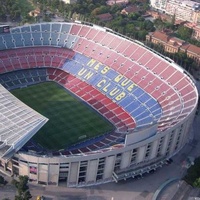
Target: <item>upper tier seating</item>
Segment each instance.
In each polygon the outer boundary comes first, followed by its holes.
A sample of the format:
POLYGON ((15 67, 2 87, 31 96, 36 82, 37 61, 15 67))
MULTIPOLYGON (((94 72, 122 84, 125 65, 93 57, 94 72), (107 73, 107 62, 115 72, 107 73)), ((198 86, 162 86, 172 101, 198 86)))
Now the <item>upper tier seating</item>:
MULTIPOLYGON (((81 24, 49 23, 51 24, 41 24, 15 28, 11 29, 11 34, 0 35, 0 48, 5 49, 22 47, 33 46, 53 46, 69 48, 86 56, 92 58, 106 66, 108 66, 129 79, 152 97, 158 101, 162 109, 162 114, 158 122, 159 130, 162 131, 175 124, 186 117, 190 113, 197 101, 196 94, 193 83, 177 67, 172 67, 172 64, 158 56, 144 47, 113 34, 91 26, 85 26, 81 24)), ((157 113, 151 116, 146 113, 149 117, 145 123, 145 121, 137 123, 138 127, 144 125, 151 120, 156 122, 160 114, 156 108, 157 113)), ((53 57, 49 57, 45 55, 45 65, 52 65, 53 57)), ((41 56, 37 63, 30 57, 30 61, 37 64, 43 64, 43 60, 41 56)), ((59 67, 62 67, 65 60, 61 60, 59 67)), ((56 56, 55 65, 58 64, 59 57, 56 56)), ((9 70, 13 70, 13 66, 9 66, 9 70)), ((138 118, 143 119, 142 113, 138 118)), ((20 62, 27 62, 23 58, 20 62)), ((0 72, 5 70, 0 69, 0 72)))
POLYGON ((152 124, 153 121, 157 121, 161 115, 161 110, 159 104, 149 95, 131 81, 127 79, 122 76, 117 72, 115 70, 111 69, 104 65, 95 61, 94 59, 90 59, 80 54, 74 54, 73 60, 67 59, 65 64, 63 65, 63 69, 72 74, 76 76, 80 79, 90 84, 119 105, 130 114, 136 121, 137 127, 152 124))

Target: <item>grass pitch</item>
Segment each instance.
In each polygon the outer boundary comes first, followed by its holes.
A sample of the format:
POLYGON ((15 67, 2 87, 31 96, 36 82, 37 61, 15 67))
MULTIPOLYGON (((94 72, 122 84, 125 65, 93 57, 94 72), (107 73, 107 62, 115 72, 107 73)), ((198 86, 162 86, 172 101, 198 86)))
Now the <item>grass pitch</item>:
POLYGON ((46 117, 50 119, 39 131, 33 138, 35 142, 46 148, 50 150, 59 150, 71 145, 93 137, 99 135, 103 134, 112 130, 113 126, 106 120, 95 111, 73 95, 56 83, 52 82, 46 82, 30 86, 27 88, 12 90, 11 93, 26 104, 46 117), (85 134, 87 138, 82 138, 85 134))

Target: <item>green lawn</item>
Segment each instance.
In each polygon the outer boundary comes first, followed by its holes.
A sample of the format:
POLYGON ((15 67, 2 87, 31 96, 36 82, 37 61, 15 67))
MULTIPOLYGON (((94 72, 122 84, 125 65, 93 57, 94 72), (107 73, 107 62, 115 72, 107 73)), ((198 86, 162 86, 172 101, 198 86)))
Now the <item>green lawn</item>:
POLYGON ((34 140, 42 146, 50 150, 57 150, 62 149, 66 147, 81 141, 95 136, 100 135, 112 130, 113 128, 112 124, 111 124, 96 112, 80 100, 76 98, 66 90, 57 84, 53 82, 46 82, 24 88, 13 90, 10 92, 26 104, 46 117, 50 119, 33 138, 34 140), (83 139, 79 138, 84 135, 88 136, 83 139))

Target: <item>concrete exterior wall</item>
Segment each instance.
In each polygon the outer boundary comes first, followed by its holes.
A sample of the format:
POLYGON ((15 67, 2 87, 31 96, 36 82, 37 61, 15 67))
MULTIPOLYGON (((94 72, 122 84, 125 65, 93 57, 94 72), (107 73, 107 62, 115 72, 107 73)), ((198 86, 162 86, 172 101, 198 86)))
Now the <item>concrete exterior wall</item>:
POLYGON ((88 164, 87 173, 86 183, 87 182, 94 182, 96 181, 96 177, 98 164, 98 160, 97 159, 95 160, 90 160, 88 164))
POLYGON ((166 155, 167 149, 169 152, 167 157, 171 157, 183 147, 185 143, 189 141, 189 136, 188 131, 190 131, 191 124, 193 120, 195 111, 191 114, 191 118, 187 119, 182 123, 177 125, 172 129, 155 135, 143 141, 130 145, 126 146, 123 148, 113 150, 106 152, 85 156, 65 157, 39 157, 22 153, 16 154, 15 156, 18 160, 19 175, 28 175, 31 180, 39 183, 54 184, 59 185, 59 174, 64 172, 68 174, 66 182, 66 186, 90 185, 96 183, 102 183, 106 181, 113 181, 112 175, 114 170, 117 155, 121 153, 120 170, 125 171, 134 165, 131 162, 132 150, 137 148, 137 155, 136 159, 135 166, 141 165, 141 170, 143 162, 145 166, 148 162, 150 163, 157 158, 158 145, 160 144, 160 138, 163 138, 159 157, 164 160, 166 159, 166 155), (81 167, 83 162, 86 168, 85 173, 85 181, 80 183, 79 176, 81 167), (101 180, 97 180, 97 177, 99 168, 100 160, 102 160, 103 166, 103 175, 101 180), (151 143, 150 153, 147 160, 145 157, 147 150, 147 146, 151 143), (30 167, 34 167, 37 168, 37 174, 30 173, 30 167), (62 168, 61 166, 66 166, 66 168, 62 168), (177 148, 176 148, 177 140, 178 142, 177 148), (170 143, 170 137, 172 141, 170 143))

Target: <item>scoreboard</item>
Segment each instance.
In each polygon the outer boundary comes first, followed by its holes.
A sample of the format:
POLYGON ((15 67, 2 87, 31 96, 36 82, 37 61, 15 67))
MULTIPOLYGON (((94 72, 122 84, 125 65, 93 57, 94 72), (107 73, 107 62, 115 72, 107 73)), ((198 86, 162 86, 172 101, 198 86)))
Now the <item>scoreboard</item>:
POLYGON ((0 34, 3 33, 10 33, 10 27, 7 25, 0 25, 0 34))

